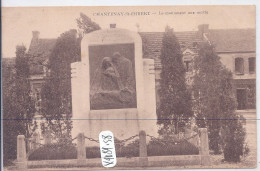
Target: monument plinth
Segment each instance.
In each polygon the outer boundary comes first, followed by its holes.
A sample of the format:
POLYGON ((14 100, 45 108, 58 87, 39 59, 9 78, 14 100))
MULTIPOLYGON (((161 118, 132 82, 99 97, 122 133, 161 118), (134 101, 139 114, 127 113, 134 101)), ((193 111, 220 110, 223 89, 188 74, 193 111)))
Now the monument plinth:
MULTIPOLYGON (((134 135, 139 134, 139 130, 144 130, 148 134, 157 135, 156 117, 155 86, 154 63, 153 59, 142 59, 142 40, 138 33, 122 29, 113 28, 109 29, 96 31, 85 35, 81 43, 81 62, 71 63, 72 77, 72 97, 73 125, 72 136, 75 137, 78 133, 83 132, 85 136, 98 139, 99 132, 107 130, 112 131, 115 137, 119 139, 124 139, 134 135)), ((86 145, 91 146, 92 143, 86 141, 86 145)))

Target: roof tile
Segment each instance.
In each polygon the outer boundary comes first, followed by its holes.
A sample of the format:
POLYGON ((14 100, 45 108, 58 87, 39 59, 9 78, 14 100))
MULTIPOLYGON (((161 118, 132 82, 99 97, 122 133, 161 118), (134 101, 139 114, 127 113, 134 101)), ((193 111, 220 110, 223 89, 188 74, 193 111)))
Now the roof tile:
POLYGON ((41 74, 44 72, 42 63, 45 63, 46 59, 47 61, 56 43, 56 39, 40 39, 36 40, 32 40, 28 52, 31 58, 30 62, 33 64, 30 67, 30 73, 33 75, 37 74, 41 74))
MULTIPOLYGON (((139 33, 142 39, 144 44, 146 44, 147 53, 145 53, 144 58, 151 58, 156 59, 160 58, 160 53, 162 46, 162 41, 164 32, 141 32, 139 33)), ((175 34, 179 42, 182 46, 181 46, 183 51, 188 48, 196 52, 197 50, 197 49, 193 44, 193 42, 198 42, 198 43, 202 42, 202 39, 199 37, 198 32, 194 31, 189 31, 185 32, 175 32, 175 34)))
POLYGON ((217 30, 209 30, 209 32, 207 36, 210 42, 215 46, 215 50, 218 52, 243 52, 256 51, 256 30, 254 29, 221 29, 217 30))

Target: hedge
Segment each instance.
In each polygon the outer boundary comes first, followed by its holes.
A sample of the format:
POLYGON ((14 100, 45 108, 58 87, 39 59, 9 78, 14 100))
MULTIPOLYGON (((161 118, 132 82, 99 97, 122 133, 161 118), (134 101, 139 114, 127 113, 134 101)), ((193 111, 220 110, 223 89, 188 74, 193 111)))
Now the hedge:
POLYGON ((77 157, 77 152, 76 145, 70 144, 60 144, 54 143, 56 144, 50 144, 40 147, 34 151, 29 155, 28 160, 50 160, 67 159, 76 159, 77 157))
MULTIPOLYGON (((49 160, 70 159, 76 159, 77 157, 77 152, 76 145, 70 144, 52 144, 50 145, 46 145, 41 147, 36 150, 29 156, 28 160, 49 160)), ((152 141, 151 140, 147 146, 147 152, 148 156, 158 156, 181 155, 198 155, 199 153, 199 149, 192 144, 186 141, 183 142, 179 144, 166 144, 158 142, 152 141)), ((116 145, 116 156, 119 157, 138 157, 139 155, 139 141, 138 139, 125 146, 117 144, 116 145)), ((86 147, 86 158, 100 158, 100 152, 99 147, 86 147)))

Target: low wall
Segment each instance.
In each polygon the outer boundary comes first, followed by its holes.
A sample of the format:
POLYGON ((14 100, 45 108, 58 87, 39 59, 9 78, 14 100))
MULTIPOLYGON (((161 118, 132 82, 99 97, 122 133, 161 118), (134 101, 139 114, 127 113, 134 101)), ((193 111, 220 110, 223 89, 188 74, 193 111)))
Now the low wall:
MULTIPOLYGON (((175 156, 155 156, 147 157, 148 162, 146 166, 149 167, 155 167, 174 166, 181 166, 196 165, 200 165, 201 163, 201 159, 200 155, 179 155, 175 156)), ((86 159, 82 162, 79 164, 77 159, 61 160, 51 160, 31 161, 27 161, 27 167, 30 168, 50 168, 59 167, 63 168, 67 167, 103 167, 100 158, 96 158, 94 159, 86 159)), ((116 167, 137 167, 141 166, 144 167, 142 160, 140 157, 127 158, 123 157, 125 158, 117 158, 117 163, 116 167)))
MULTIPOLYGON (((177 166, 200 165, 208 166, 211 162, 210 159, 208 141, 208 134, 206 128, 199 128, 199 155, 187 155, 165 156, 147 156, 147 149, 146 136, 150 135, 146 135, 145 131, 140 131, 139 136, 139 157, 129 157, 131 158, 123 157, 117 158, 117 162, 116 167, 154 167, 177 166)), ((102 167, 102 163, 100 158, 86 159, 86 153, 84 143, 85 145, 85 137, 83 133, 80 133, 77 137, 77 159, 59 160, 49 160, 31 161, 27 161, 26 152, 25 142, 25 138, 22 134, 17 137, 17 165, 20 170, 25 170, 28 168, 46 168, 59 167, 63 168, 72 167, 102 167)))

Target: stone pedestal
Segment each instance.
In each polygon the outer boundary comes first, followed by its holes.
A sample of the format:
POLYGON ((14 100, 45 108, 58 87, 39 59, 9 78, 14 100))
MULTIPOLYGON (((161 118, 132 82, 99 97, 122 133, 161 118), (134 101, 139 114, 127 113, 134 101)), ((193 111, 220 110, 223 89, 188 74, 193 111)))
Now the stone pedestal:
POLYGON ((207 128, 201 128, 199 129, 200 137, 200 149, 199 153, 200 151, 201 161, 201 165, 205 165, 207 166, 211 164, 211 162, 209 152, 209 146, 208 137, 207 128))
MULTIPOLYGON (((137 33, 122 29, 113 28, 113 29, 102 30, 96 31, 86 35, 83 39, 81 45, 81 62, 72 63, 71 66, 72 77, 71 81, 72 85, 72 99, 73 121, 73 127, 72 134, 73 138, 78 135, 79 132, 84 132, 85 136, 98 140, 99 132, 108 130, 112 132, 117 139, 124 139, 134 135, 139 134, 139 130, 145 130, 147 134, 157 136, 156 113, 155 84, 154 67, 154 61, 151 59, 143 59, 142 54, 142 41, 140 35, 137 33), (91 94, 94 86, 93 82, 98 79, 97 74, 100 73, 97 69, 101 66, 102 68, 101 61, 108 57, 112 57, 113 52, 120 52, 127 60, 125 61, 131 61, 134 77, 135 104, 124 107, 120 106, 119 108, 104 108, 105 105, 93 110, 93 106, 91 107, 91 94)), ((96 144, 87 140, 86 143, 87 146, 97 146, 100 144, 96 144)), ((119 68, 118 70, 119 75, 121 74, 119 68)), ((122 81, 125 77, 120 77, 122 81)))
POLYGON ((25 142, 25 138, 24 135, 18 135, 17 140, 17 166, 19 170, 25 170, 27 167, 26 152, 25 142))
POLYGON ((83 165, 85 163, 86 159, 86 155, 85 142, 85 138, 83 133, 79 133, 77 137, 77 161, 78 165, 83 165))
POLYGON ((147 149, 146 139, 146 135, 145 131, 140 131, 139 136, 139 141, 140 139, 139 146, 139 166, 147 166, 148 164, 147 149))

